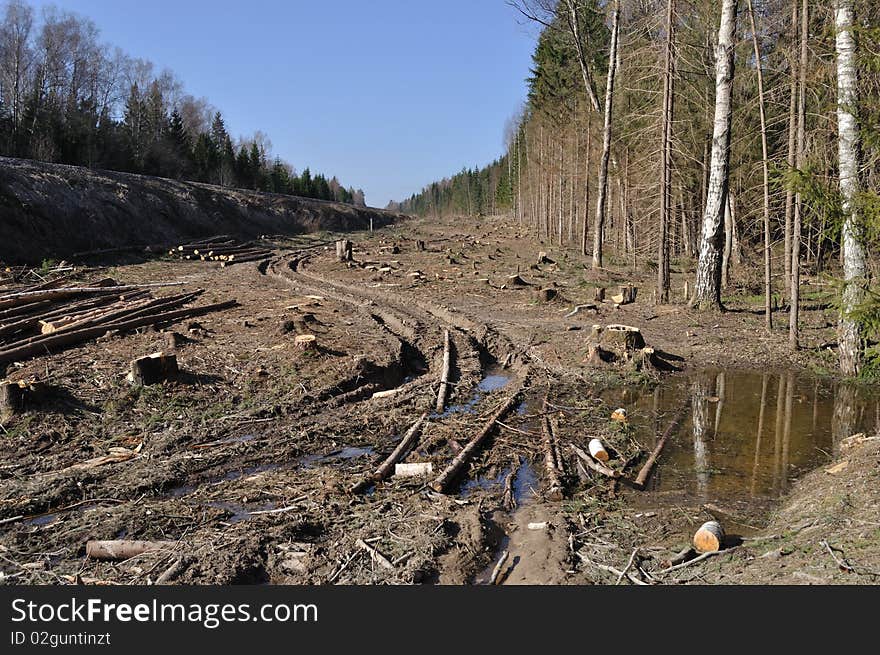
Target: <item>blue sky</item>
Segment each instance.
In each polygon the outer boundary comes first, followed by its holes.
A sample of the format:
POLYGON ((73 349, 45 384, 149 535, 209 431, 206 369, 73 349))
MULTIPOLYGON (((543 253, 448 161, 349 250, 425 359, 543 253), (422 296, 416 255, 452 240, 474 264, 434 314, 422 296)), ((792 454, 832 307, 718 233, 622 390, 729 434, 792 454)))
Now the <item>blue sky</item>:
POLYGON ((502 153, 504 123, 522 104, 536 30, 520 24, 516 12, 501 0, 361 0, 313 1, 251 0, 247 2, 223 0, 29 0, 34 7, 50 4, 91 18, 101 30, 103 40, 175 72, 191 95, 204 96, 224 113, 230 133, 238 137, 261 129, 272 140, 274 152, 295 166, 337 175, 345 184, 364 188, 369 205, 379 206, 408 196, 433 180, 458 172, 464 166, 484 165, 502 153))

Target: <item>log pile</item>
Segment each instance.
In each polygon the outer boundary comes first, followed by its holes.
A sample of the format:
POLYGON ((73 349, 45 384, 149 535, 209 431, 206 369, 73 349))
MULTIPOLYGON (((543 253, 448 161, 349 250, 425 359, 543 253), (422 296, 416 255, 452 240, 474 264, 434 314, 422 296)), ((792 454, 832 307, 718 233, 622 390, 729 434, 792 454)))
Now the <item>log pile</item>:
POLYGON ((220 262, 221 269, 236 264, 263 260, 271 256, 271 251, 265 247, 251 243, 242 243, 227 235, 223 235, 180 245, 168 251, 170 256, 189 261, 203 261, 220 262))
POLYGON ((96 339, 110 332, 123 332, 144 327, 168 324, 233 306, 235 301, 214 304, 198 307, 183 307, 202 295, 203 290, 158 297, 152 295, 151 288, 177 285, 165 283, 150 285, 119 285, 110 279, 88 286, 33 289, 0 295, 0 365, 58 351, 66 347, 96 339))

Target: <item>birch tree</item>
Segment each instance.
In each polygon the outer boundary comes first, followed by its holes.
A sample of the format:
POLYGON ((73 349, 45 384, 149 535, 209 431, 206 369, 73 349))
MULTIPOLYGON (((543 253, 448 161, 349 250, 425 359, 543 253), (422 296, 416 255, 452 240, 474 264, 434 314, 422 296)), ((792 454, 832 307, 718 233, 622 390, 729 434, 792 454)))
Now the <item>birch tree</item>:
POLYGON ((865 248, 860 233, 856 203, 859 190, 858 168, 859 130, 855 113, 858 100, 856 73, 856 48, 853 36, 853 0, 837 0, 835 11, 836 45, 839 181, 844 219, 842 234, 844 281, 843 296, 838 324, 839 358, 841 372, 848 376, 859 375, 861 362, 861 342, 859 324, 850 316, 863 300, 864 294, 862 286, 867 273, 865 248))
POLYGON ((732 111, 731 95, 734 75, 734 35, 736 27, 737 0, 723 0, 715 57, 716 96, 709 183, 704 213, 694 298, 692 304, 700 309, 721 308, 721 268, 725 235, 724 224, 729 192, 729 169, 732 111))
POLYGON ((598 186, 596 210, 594 225, 592 261, 591 265, 593 269, 601 268, 603 264, 603 231, 606 217, 607 203, 608 170, 611 151, 612 127, 612 113, 615 75, 617 70, 620 9, 620 0, 615 0, 612 16, 612 26, 608 73, 606 85, 603 130, 603 147, 598 178, 598 186))

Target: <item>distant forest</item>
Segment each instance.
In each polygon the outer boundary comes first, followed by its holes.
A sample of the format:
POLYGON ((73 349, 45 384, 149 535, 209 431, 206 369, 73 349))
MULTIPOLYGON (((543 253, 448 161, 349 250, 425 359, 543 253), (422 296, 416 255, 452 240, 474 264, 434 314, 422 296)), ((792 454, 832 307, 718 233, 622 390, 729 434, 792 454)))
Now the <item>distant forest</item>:
POLYGON ((259 130, 252 137, 232 139, 221 113, 206 100, 186 93, 181 82, 168 69, 157 73, 152 62, 132 57, 116 47, 101 42, 99 30, 91 20, 50 6, 38 14, 24 0, 10 0, 0 6, 0 155, 135 173, 335 201, 365 206, 364 191, 345 186, 336 178, 312 173, 307 167, 298 174, 290 164, 271 154, 271 141, 259 130))

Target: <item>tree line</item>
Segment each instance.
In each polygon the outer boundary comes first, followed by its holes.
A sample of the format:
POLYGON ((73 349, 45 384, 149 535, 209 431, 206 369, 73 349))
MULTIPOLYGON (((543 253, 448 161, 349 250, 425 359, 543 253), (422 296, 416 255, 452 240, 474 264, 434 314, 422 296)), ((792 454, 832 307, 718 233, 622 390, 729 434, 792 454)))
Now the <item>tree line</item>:
POLYGON ((401 209, 423 214, 474 213, 474 180, 481 180, 479 211, 509 212, 532 227, 539 238, 579 250, 595 270, 610 264, 647 263, 656 273, 656 299, 661 303, 670 301, 670 262, 694 265, 689 304, 703 310, 721 310, 724 289, 763 294, 766 329, 772 330, 784 311, 791 349, 800 348, 801 276, 831 273, 838 288, 840 369, 849 376, 880 369, 880 291, 876 285, 880 234, 880 5, 870 0, 718 0, 510 0, 517 16, 540 27, 525 105, 505 131, 506 153, 485 169, 469 171, 430 186, 401 203, 401 209))
POLYGON ((312 173, 307 167, 298 174, 290 164, 271 154, 271 141, 260 131, 250 137, 233 139, 227 130, 222 114, 206 100, 186 93, 180 81, 168 70, 157 72, 151 62, 129 56, 120 49, 101 42, 98 29, 91 20, 49 6, 38 15, 24 0, 9 0, 0 7, 0 155, 120 171, 365 205, 364 191, 343 186, 337 178, 312 173))

